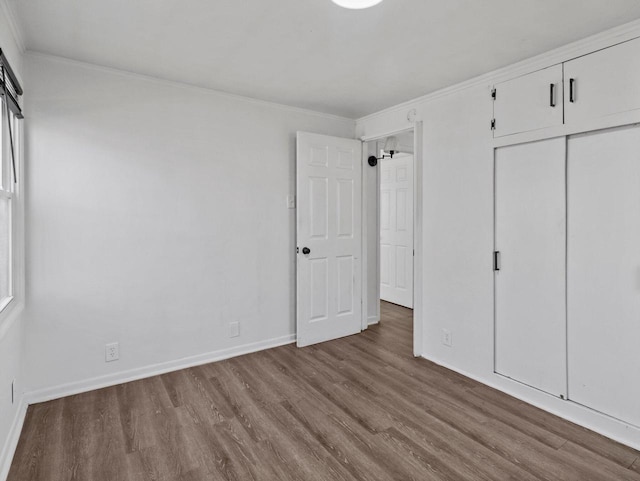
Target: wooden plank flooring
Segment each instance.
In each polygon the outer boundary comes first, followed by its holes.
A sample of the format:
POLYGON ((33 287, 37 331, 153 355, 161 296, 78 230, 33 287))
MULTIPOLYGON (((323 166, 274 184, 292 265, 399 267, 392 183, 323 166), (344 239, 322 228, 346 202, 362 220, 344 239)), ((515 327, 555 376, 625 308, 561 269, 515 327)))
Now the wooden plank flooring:
POLYGON ((229 480, 457 480, 640 481, 640 453, 420 358, 412 358, 411 310, 383 302, 382 323, 361 334, 302 349, 291 345, 36 405, 30 406, 8 481, 229 480))

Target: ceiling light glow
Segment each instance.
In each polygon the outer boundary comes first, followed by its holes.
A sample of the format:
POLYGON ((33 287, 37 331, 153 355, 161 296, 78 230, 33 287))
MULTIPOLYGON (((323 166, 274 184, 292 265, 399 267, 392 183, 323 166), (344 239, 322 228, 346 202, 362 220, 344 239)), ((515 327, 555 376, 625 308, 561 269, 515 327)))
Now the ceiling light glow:
POLYGON ((362 9, 371 7, 381 2, 383 0, 331 0, 336 4, 342 7, 350 9, 362 9))

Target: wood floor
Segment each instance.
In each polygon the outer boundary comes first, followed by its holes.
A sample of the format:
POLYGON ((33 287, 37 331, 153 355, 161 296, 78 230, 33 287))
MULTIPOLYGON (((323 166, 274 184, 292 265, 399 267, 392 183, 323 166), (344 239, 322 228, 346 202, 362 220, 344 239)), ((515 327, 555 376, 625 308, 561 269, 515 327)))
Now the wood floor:
POLYGON ((359 335, 303 349, 291 345, 32 406, 29 410, 8 481, 227 480, 492 480, 604 481, 640 480, 640 453, 424 360, 411 357, 411 310, 384 303, 381 324, 359 335))

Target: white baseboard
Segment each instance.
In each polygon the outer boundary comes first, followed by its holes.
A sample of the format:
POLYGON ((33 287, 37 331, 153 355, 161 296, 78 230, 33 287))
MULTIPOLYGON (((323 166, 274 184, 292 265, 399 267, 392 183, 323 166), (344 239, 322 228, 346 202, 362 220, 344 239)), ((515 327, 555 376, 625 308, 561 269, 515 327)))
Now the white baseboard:
POLYGON ((206 353, 121 372, 42 389, 29 392, 25 394, 25 399, 28 404, 34 404, 107 387, 195 366, 222 360, 271 348, 277 347, 295 342, 296 338, 295 333, 285 336, 206 353))
POLYGON ((475 375, 438 360, 432 359, 423 355, 424 359, 451 370, 543 410, 586 428, 613 440, 640 451, 640 429, 622 421, 568 400, 562 400, 513 380, 494 374, 495 379, 487 378, 483 376, 475 375))
POLYGON ((368 325, 374 325, 379 323, 380 321, 380 316, 379 314, 377 315, 368 316, 367 321, 368 325))
POLYGON ((17 410, 4 446, 0 454, 0 480, 5 481, 8 476, 13 457, 18 444, 19 439, 25 419, 28 405, 26 401, 25 396, 21 396, 17 410))

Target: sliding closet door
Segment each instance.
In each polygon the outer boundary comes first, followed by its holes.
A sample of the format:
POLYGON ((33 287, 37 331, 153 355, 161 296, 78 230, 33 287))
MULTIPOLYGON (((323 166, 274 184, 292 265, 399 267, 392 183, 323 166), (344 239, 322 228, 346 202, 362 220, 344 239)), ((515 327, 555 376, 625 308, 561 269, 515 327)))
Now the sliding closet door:
POLYGON ((565 169, 566 141, 561 138, 497 149, 495 160, 495 183, 496 249, 499 253, 498 269, 495 273, 495 368, 498 373, 557 396, 566 395, 566 318, 565 295, 566 203, 565 169))
POLYGON ((640 427, 640 127, 635 126, 570 137, 568 144, 568 342, 569 399, 640 427))

